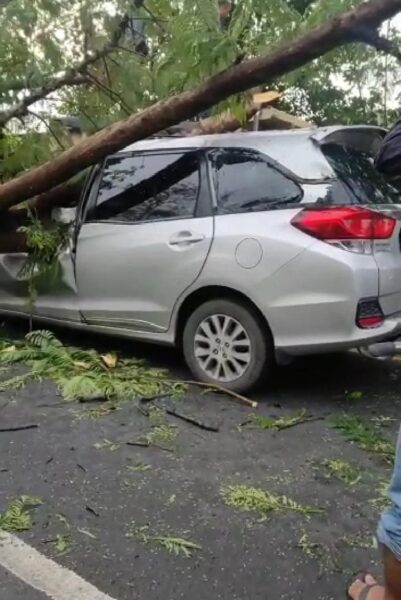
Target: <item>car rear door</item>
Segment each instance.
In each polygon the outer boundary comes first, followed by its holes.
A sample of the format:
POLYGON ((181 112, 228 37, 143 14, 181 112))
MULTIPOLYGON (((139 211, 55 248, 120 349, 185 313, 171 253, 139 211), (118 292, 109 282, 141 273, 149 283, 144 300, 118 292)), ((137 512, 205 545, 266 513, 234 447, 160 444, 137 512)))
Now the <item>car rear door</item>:
POLYGON ((194 150, 143 154, 123 153, 110 157, 105 163, 97 192, 92 193, 78 236, 76 262, 76 273, 80 310, 87 323, 100 326, 129 329, 141 332, 162 332, 168 329, 174 305, 180 295, 199 275, 206 260, 213 236, 213 222, 206 162, 200 152, 194 150))

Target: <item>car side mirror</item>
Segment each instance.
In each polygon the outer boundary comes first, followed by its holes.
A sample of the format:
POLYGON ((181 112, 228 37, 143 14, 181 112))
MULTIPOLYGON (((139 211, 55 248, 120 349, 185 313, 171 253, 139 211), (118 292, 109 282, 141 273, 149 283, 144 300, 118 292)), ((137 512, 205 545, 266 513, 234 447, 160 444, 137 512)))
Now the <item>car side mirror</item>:
POLYGON ((51 214, 51 220, 57 223, 61 223, 66 224, 74 222, 76 220, 77 212, 77 208, 75 207, 67 208, 57 207, 52 209, 51 214))

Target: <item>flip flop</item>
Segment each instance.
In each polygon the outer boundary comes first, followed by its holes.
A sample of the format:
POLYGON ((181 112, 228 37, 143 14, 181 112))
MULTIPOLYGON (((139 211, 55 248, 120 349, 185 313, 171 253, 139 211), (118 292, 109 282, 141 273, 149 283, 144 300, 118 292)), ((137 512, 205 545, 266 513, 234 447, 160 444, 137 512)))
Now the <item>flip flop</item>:
MULTIPOLYGON (((360 572, 355 579, 361 581, 365 586, 366 584, 366 588, 362 590, 358 598, 358 600, 367 600, 367 598, 372 589, 376 587, 383 587, 378 583, 372 584, 370 585, 366 583, 366 576, 369 574, 366 572, 360 572)), ((350 597, 347 590, 347 597, 350 598, 350 597)))
POLYGON ((358 599, 359 600, 366 600, 369 594, 373 588, 378 587, 382 587, 377 583, 372 585, 366 584, 367 588, 363 589, 358 599))

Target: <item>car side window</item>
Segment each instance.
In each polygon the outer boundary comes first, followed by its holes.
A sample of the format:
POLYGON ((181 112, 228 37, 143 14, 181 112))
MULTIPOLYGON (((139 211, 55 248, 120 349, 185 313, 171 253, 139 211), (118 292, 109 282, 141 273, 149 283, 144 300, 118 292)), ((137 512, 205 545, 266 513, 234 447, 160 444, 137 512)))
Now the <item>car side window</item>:
POLYGON ((199 157, 197 152, 185 152, 187 153, 136 155, 116 155, 109 158, 105 165, 97 196, 96 205, 89 215, 89 220, 107 220, 127 222, 143 222, 155 220, 174 219, 193 217, 195 213, 200 184, 199 167, 199 157))
POLYGON ((303 196, 302 189, 298 184, 283 173, 263 155, 257 151, 240 148, 225 148, 211 153, 217 191, 217 214, 228 214, 264 211, 300 202, 303 196))

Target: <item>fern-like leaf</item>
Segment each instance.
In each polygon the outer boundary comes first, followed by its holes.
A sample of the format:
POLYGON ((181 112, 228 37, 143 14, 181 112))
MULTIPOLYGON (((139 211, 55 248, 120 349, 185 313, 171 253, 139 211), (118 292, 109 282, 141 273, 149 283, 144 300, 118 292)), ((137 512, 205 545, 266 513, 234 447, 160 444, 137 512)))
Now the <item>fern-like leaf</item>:
POLYGON ((30 530, 33 524, 31 514, 32 510, 42 504, 42 501, 38 498, 25 495, 13 500, 4 513, 0 514, 0 529, 10 532, 16 532, 30 530))
POLYGON ((42 348, 50 345, 60 347, 63 345, 56 337, 53 333, 47 330, 37 330, 32 332, 31 332, 26 335, 26 339, 31 345, 36 346, 42 348))

